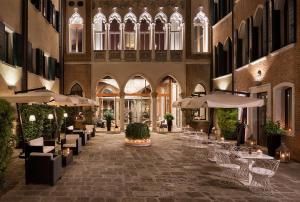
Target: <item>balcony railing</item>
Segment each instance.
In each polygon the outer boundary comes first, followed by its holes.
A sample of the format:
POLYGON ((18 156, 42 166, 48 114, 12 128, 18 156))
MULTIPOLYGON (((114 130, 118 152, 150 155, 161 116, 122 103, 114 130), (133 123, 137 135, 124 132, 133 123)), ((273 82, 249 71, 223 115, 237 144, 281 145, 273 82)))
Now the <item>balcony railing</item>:
POLYGON ((119 50, 110 50, 109 53, 109 60, 121 60, 121 51, 119 50))
POLYGON ((172 61, 182 61, 183 57, 183 51, 181 50, 171 50, 170 53, 171 58, 170 56, 171 60, 172 61))
POLYGON ((100 61, 106 60, 106 51, 102 50, 100 51, 94 51, 94 59, 97 60, 102 60, 100 61))
POLYGON ((155 53, 155 60, 160 62, 165 61, 167 61, 167 51, 165 50, 156 50, 155 53))
POLYGON ((145 62, 151 61, 152 57, 152 51, 150 50, 140 50, 139 53, 139 57, 140 61, 145 62))
POLYGON ((125 50, 124 53, 124 60, 128 62, 136 61, 137 57, 137 51, 135 50, 125 50))

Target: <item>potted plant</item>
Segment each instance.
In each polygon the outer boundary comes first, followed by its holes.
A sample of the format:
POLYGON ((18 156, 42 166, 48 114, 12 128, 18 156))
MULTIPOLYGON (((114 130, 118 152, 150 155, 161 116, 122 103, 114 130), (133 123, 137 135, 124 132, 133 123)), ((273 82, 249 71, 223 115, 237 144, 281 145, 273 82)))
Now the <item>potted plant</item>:
POLYGON ((217 122, 219 127, 221 131, 221 135, 227 140, 237 140, 237 129, 236 131, 238 120, 238 113, 237 109, 217 109, 216 114, 217 118, 217 122))
POLYGON ((276 150, 281 144, 281 136, 284 132, 283 129, 280 128, 280 123, 278 122, 274 122, 270 120, 268 120, 265 125, 264 127, 264 131, 267 136, 267 142, 268 154, 271 156, 275 156, 276 152, 276 150))
POLYGON ((106 111, 104 114, 104 118, 106 121, 107 131, 111 131, 111 124, 112 120, 114 120, 113 114, 109 111, 106 111))
POLYGON ((171 132, 172 128, 172 122, 174 119, 173 115, 170 113, 166 113, 164 116, 164 118, 167 122, 168 128, 168 132, 171 132))
POLYGON ((127 127, 125 132, 126 138, 126 143, 127 145, 138 146, 150 146, 151 143, 150 138, 150 131, 147 125, 143 123, 130 123, 127 127))
POLYGON ((14 110, 9 103, 3 100, 0 100, 0 151, 0 190, 4 183, 4 175, 9 162, 12 154, 13 148, 13 143, 12 130, 13 124, 12 124, 14 117, 14 110))

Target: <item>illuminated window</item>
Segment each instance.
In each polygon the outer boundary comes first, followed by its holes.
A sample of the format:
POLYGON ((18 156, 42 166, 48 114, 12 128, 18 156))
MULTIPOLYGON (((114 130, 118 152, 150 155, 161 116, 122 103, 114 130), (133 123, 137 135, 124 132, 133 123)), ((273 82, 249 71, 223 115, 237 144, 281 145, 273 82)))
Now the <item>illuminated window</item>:
POLYGON ((182 15, 178 12, 178 7, 175 7, 175 12, 171 15, 170 20, 170 50, 182 50, 182 45, 183 43, 182 38, 182 34, 183 28, 182 30, 183 23, 183 19, 182 15))
POLYGON ((208 52, 209 30, 208 32, 209 26, 209 20, 203 11, 203 7, 200 7, 198 12, 193 21, 194 27, 194 52, 200 53, 204 52, 208 52))
POLYGON ((140 50, 151 50, 151 41, 150 39, 151 35, 151 31, 150 27, 152 22, 152 16, 148 13, 147 8, 144 8, 144 12, 141 15, 139 19, 140 25, 140 50))
POLYGON ((125 50, 135 50, 136 48, 136 26, 137 20, 136 15, 132 12, 132 8, 129 8, 129 12, 124 16, 125 30, 124 28, 125 34, 125 50))
POLYGON ((167 48, 166 31, 165 26, 167 22, 167 18, 166 14, 162 11, 163 9, 164 8, 160 7, 160 11, 155 17, 155 49, 158 50, 166 50, 167 48))
POLYGON ((69 51, 72 53, 79 53, 83 52, 83 19, 78 12, 78 8, 74 8, 74 12, 72 16, 69 19, 69 51))
POLYGON ((113 13, 109 16, 110 30, 109 28, 110 44, 110 50, 120 50, 122 49, 121 40, 121 20, 122 22, 121 16, 117 13, 117 9, 115 8, 113 8, 113 13))
POLYGON ((93 19, 94 41, 94 50, 104 50, 105 48, 105 40, 106 42, 105 33, 105 28, 106 18, 102 12, 100 7, 99 9, 98 7, 99 12, 95 15, 93 19))

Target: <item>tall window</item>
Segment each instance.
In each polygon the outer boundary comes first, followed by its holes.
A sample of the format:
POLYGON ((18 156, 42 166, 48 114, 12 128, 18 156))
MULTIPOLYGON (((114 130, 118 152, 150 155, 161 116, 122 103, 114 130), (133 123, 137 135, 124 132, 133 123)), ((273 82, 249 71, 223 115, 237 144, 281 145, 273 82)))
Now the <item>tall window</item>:
POLYGON ((178 12, 178 7, 175 7, 175 12, 171 15, 170 20, 170 50, 182 50, 183 46, 182 48, 183 41, 182 38, 182 34, 183 28, 182 30, 183 24, 183 19, 182 15, 178 12))
POLYGON ((285 111, 284 115, 285 129, 289 130, 288 129, 292 128, 292 89, 293 88, 289 87, 284 90, 284 96, 285 102, 284 106, 285 106, 284 112, 285 111))
POLYGON ((163 9, 164 8, 160 7, 160 11, 155 17, 155 49, 158 50, 166 50, 167 48, 167 44, 165 30, 165 25, 167 22, 167 18, 166 14, 162 11, 163 9))
POLYGON ((137 19, 135 15, 132 11, 132 8, 129 8, 129 12, 124 16, 125 30, 125 50, 135 50, 136 48, 136 25, 137 19))
POLYGON ((109 16, 109 20, 110 26, 109 34, 110 40, 109 38, 110 46, 110 50, 120 50, 122 49, 121 40, 121 29, 120 31, 121 23, 121 16, 117 13, 117 9, 115 8, 113 8, 113 13, 109 16))
POLYGON ((99 12, 95 15, 93 19, 94 41, 94 50, 104 50, 105 48, 106 37, 105 32, 106 31, 105 28, 106 18, 103 13, 102 14, 101 8, 98 8, 99 12))
POLYGON ((147 8, 144 8, 144 12, 141 15, 139 19, 140 25, 140 50, 151 50, 151 44, 150 46, 151 40, 150 41, 151 34, 151 26, 150 28, 152 21, 152 16, 147 12, 147 8))
POLYGON ((200 7, 198 12, 193 21, 194 27, 194 52, 198 53, 207 52, 208 52, 209 33, 208 32, 209 25, 209 21, 207 17, 203 11, 203 7, 200 7))
POLYGON ((78 12, 78 8, 74 8, 74 12, 72 16, 70 17, 69 22, 69 51, 72 53, 79 53, 83 52, 83 19, 78 12))

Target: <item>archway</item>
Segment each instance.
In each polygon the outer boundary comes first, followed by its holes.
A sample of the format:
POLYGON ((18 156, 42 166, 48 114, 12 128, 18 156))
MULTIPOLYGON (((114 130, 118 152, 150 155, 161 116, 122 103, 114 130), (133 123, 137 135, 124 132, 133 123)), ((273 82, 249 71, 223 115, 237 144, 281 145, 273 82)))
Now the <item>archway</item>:
POLYGON ((83 97, 83 93, 84 95, 82 87, 79 85, 81 84, 75 83, 72 87, 70 91, 70 95, 76 95, 82 97, 83 97))
POLYGON ((139 122, 146 123, 149 127, 151 122, 150 120, 151 106, 151 93, 152 91, 150 83, 144 77, 140 76, 135 76, 130 79, 127 82, 124 89, 125 97, 125 101, 124 122, 126 126, 130 123, 135 122, 139 122))
MULTIPOLYGON (((97 84, 96 89, 96 98, 99 102, 98 118, 103 119, 103 115, 107 112, 111 112, 113 114, 115 121, 113 122, 113 126, 119 126, 120 124, 120 90, 118 82, 110 76, 106 76, 100 80, 97 84)), ((112 127, 115 128, 120 128, 118 127, 112 127)))
POLYGON ((180 109, 173 107, 172 108, 172 103, 180 99, 181 89, 181 88, 178 82, 171 76, 165 76, 159 83, 157 89, 157 113, 158 121, 162 121, 164 120, 164 116, 166 113, 170 113, 174 116, 173 125, 173 130, 176 130, 176 128, 180 128, 182 125, 182 113, 180 109))

